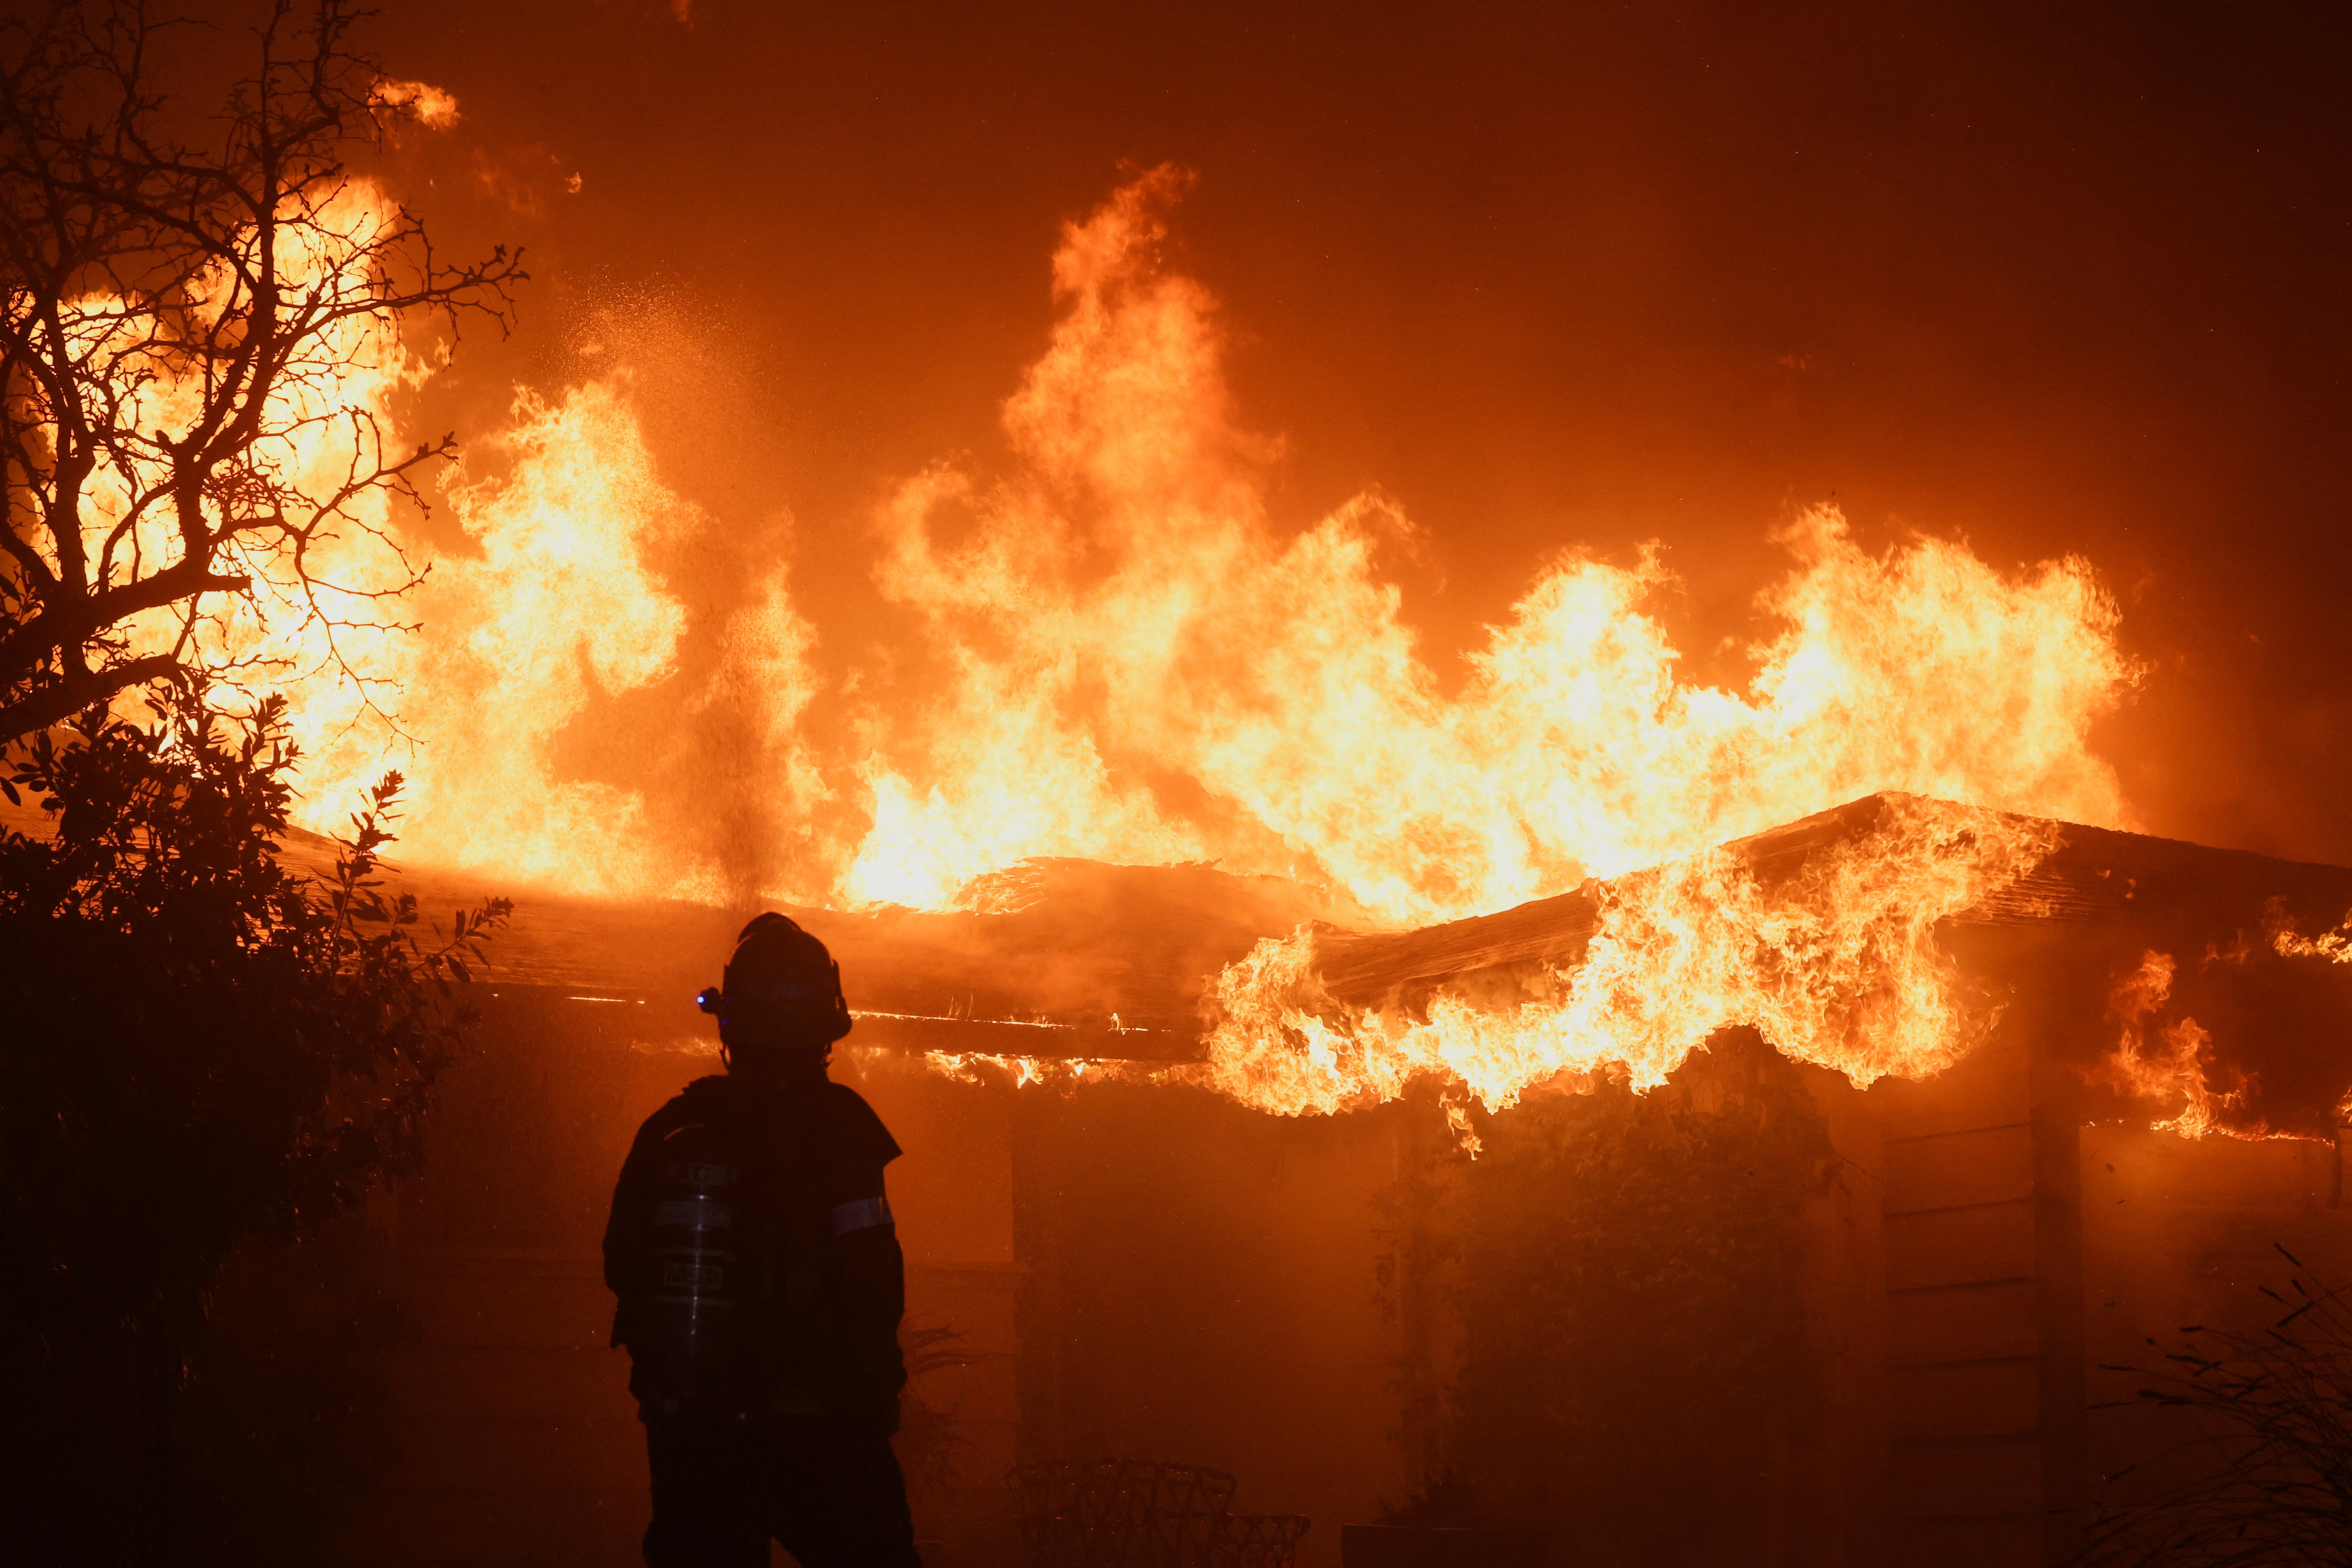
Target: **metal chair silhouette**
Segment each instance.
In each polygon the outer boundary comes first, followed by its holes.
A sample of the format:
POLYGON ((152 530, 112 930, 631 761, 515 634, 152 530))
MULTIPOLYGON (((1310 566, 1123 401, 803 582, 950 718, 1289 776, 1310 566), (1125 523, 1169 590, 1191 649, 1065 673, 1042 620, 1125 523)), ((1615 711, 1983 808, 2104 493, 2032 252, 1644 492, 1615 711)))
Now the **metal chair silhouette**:
POLYGON ((1055 1460, 1019 1467, 1012 1473, 1021 1537, 1030 1568, 1293 1568, 1297 1546, 1310 1522, 1305 1516, 1236 1516, 1228 1511, 1236 1483, 1231 1474, 1200 1468, 1145 1461, 1108 1460, 1055 1460))

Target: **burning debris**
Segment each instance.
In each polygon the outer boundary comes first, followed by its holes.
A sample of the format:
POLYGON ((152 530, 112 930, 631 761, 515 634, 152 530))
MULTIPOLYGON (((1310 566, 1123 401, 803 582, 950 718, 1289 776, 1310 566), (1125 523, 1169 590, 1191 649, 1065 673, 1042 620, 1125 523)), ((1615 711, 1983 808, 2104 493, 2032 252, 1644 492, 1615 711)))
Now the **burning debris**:
MULTIPOLYGON (((1420 1084, 1487 1110, 1609 1079, 1643 1090, 1663 1082, 1718 1029, 1750 1026, 1784 1055, 1864 1087, 1881 1079, 1927 1079, 1966 1059, 2032 988, 2051 989, 2032 942, 2074 952, 2084 1016, 2066 1026, 2066 1057, 2109 1103, 2091 1113, 2180 1131, 2329 1138, 2352 1075, 2338 1056, 2352 1022, 2352 973, 2314 946, 2280 945, 2273 934, 2352 904, 2352 873, 1912 797, 1874 796, 1675 863, 1491 914, 1402 931, 1349 928, 1350 910, 1283 879, 1237 877, 1209 868, 1118 868, 1066 858, 1033 862, 970 893, 981 910, 795 910, 865 981, 852 1050, 915 1051, 950 1077, 1066 1087, 1112 1080, 1198 1086, 1278 1115, 1326 1115, 1394 1101, 1420 1084)), ((687 995, 695 973, 690 945, 727 919, 709 908, 554 898, 501 947, 499 982, 637 999, 687 995)), ((432 900, 471 896, 470 881, 427 870, 410 877, 432 900)))
MULTIPOLYGON (((1331 1111, 1396 1096, 1413 1077, 1433 1073, 1462 1083, 1489 1109, 1510 1104, 1532 1086, 1613 1073, 1640 1089, 1656 1086, 1717 1028, 1752 1026, 1793 1058, 1835 1068, 1863 1086, 1889 1072, 1921 1077, 1951 1064, 1989 1025, 1991 1010, 1960 997, 1952 963, 1935 941, 1936 923, 1970 909, 2032 872, 2057 846, 2057 826, 1907 797, 1874 797, 1863 807, 1490 919, 1486 940, 1509 942, 1508 930, 1541 931, 1542 952, 1473 951, 1459 978, 1439 986, 1420 976, 1411 1003, 1401 982, 1354 1007, 1312 1012, 1298 994, 1314 990, 1311 933, 1220 977, 1209 1068, 1220 1088, 1269 1110, 1331 1111)), ((1412 937, 1339 945, 1334 966, 1379 984, 1382 959, 1412 950, 1412 937)))

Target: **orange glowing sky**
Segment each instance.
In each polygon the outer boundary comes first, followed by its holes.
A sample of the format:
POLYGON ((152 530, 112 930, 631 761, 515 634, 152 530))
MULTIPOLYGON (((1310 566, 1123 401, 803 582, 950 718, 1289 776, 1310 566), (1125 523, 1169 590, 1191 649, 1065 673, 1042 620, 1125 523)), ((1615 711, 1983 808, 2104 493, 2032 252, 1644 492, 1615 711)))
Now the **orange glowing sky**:
POLYGON ((2346 37, 2320 10, 1808 5, 1764 18, 1751 7, 939 6, 782 7, 715 0, 467 5, 393 0, 373 27, 391 70, 455 94, 460 123, 398 149, 386 174, 454 246, 522 241, 535 274, 512 342, 477 341, 426 392, 420 426, 502 426, 518 381, 546 392, 627 363, 661 481, 744 539, 788 541, 794 601, 822 607, 816 662, 837 678, 890 639, 871 519, 896 485, 940 460, 1003 461, 1000 409, 1054 326, 1046 268, 1059 232, 1138 168, 1174 161, 1199 175, 1174 220, 1172 261, 1216 296, 1243 422, 1282 441, 1269 491, 1276 523, 1303 529, 1369 484, 1397 499, 1423 532, 1388 572, 1442 674, 1565 545, 1630 565, 1641 541, 1662 541, 1694 678, 1736 680, 1756 589, 1786 567, 1766 531, 1833 499, 1866 542, 1960 535, 2001 570, 2079 552, 2121 599, 2125 647, 2149 667, 2141 692, 2098 736, 2142 825, 2156 832, 2299 858, 2352 862, 2341 781, 2352 762, 2346 369, 2352 316, 2346 37))

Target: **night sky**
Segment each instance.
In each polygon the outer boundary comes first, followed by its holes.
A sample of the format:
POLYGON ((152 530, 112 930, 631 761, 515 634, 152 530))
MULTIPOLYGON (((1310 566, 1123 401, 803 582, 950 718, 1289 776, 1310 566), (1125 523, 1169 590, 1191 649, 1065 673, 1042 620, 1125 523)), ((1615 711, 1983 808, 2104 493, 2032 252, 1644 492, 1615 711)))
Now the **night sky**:
POLYGON ((940 458, 998 450, 997 410, 1052 323, 1046 265, 1057 234, 1136 168, 1174 160, 1200 176, 1175 216, 1175 260, 1222 299, 1243 417, 1283 440, 1277 521, 1302 527, 1368 483, 1398 497, 1426 536, 1393 570, 1441 669, 1565 546, 1622 560, 1655 537, 1687 590, 1676 614, 1699 677, 1734 679, 1749 596, 1782 567, 1768 531, 1811 502, 1835 500, 1867 541, 1958 534, 2001 567, 2080 552, 2118 595, 2144 686, 2099 739, 2147 830, 2297 858, 2351 862, 2352 677, 2345 368, 2352 342, 2352 56, 2340 7, 2219 6, 773 5, 734 1, 457 4, 389 2, 368 31, 390 71, 454 91, 463 123, 394 153, 394 176, 446 247, 522 242, 534 272, 512 340, 471 339, 424 415, 461 436, 497 425, 518 381, 553 390, 620 360, 632 364, 667 481, 745 528, 792 514, 795 595, 830 606, 826 634, 845 649, 872 592, 866 516, 892 482, 940 458))

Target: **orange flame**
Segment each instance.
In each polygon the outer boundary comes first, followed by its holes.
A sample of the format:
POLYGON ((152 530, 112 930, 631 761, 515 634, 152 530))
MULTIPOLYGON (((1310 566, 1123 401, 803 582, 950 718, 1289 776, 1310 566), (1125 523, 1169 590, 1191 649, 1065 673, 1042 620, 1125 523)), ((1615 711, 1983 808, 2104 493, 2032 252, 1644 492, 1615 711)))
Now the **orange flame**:
MULTIPOLYGON (((647 792, 593 777, 565 777, 555 754, 560 738, 596 700, 662 695, 663 726, 627 738, 646 753, 640 766, 656 770, 698 718, 721 706, 747 720, 746 759, 783 805, 820 791, 793 728, 814 687, 804 664, 813 632, 789 604, 782 564, 775 563, 729 622, 717 656, 690 682, 680 678, 688 613, 660 575, 656 558, 709 523, 660 483, 628 401, 625 377, 576 386, 559 405, 526 394, 516 402, 514 426, 487 445, 507 474, 457 488, 450 499, 478 553, 443 560, 418 603, 426 623, 458 634, 423 637, 403 648, 401 721, 425 740, 411 763, 418 805, 404 837, 412 856, 497 868, 514 881, 609 893, 724 897, 723 873, 709 859, 682 858, 648 812, 647 792)), ((316 796, 332 799, 365 778, 381 755, 372 736, 323 740, 310 773, 316 796)))
POLYGON ((2207 1080, 2204 1060, 2212 1042, 2209 1032, 2191 1016, 2150 1027, 2169 996, 2177 965, 2173 956, 2149 950, 2137 969, 2117 980, 2109 994, 2109 1015, 2122 1026, 2117 1047, 2092 1076, 2138 1098, 2180 1108, 2178 1111, 2153 1123, 2154 1128, 2193 1138, 2232 1130, 2223 1123, 2221 1113, 2245 1103, 2245 1084, 2226 1091, 2215 1090, 2207 1080))
POLYGON ((418 123, 433 131, 446 131, 455 126, 461 118, 456 97, 442 88, 422 81, 385 79, 378 82, 369 97, 373 105, 413 117, 418 123))
POLYGON ((1718 1027, 1749 1024, 1791 1058, 1840 1070, 1860 1085, 1889 1073, 1929 1073, 1951 1063, 1991 1021, 1957 999, 1951 963, 1933 939, 1933 924, 2030 869, 2055 846, 2043 824, 1937 802, 1901 799, 1868 834, 1818 852, 1787 885, 1768 886, 1735 847, 1713 850, 1606 886, 1601 925, 1578 968, 1522 977, 1535 997, 1502 1002, 1441 991, 1420 1017, 1401 1010, 1340 1008, 1321 991, 1313 968, 1313 931, 1262 946, 1215 983, 1206 1076, 1218 1088, 1255 1106, 1288 1113, 1337 1111, 1394 1098, 1424 1073, 1459 1080, 1488 1109, 1510 1105, 1529 1087, 1611 1070, 1642 1089, 1657 1086, 1718 1027))
POLYGON ((1196 282, 1160 270, 1161 207, 1183 179, 1162 169, 1132 184, 1066 235, 1054 276, 1066 310, 1051 346, 1003 411, 1020 474, 992 486, 940 468, 906 485, 886 513, 882 590, 912 610, 954 674, 947 692, 914 719, 888 724, 866 773, 874 822, 842 884, 851 898, 942 904, 969 879, 1021 856, 1052 853, 1139 862, 1214 857, 1235 868, 1328 878, 1381 917, 1414 923, 1496 909, 1696 851, 1873 791, 1892 789, 2102 824, 2123 815, 2115 776, 2083 738, 2130 677, 2113 639, 2116 609, 2084 562, 2069 559, 2005 578, 1958 544, 1919 539, 1876 556, 1855 544, 1834 509, 1811 510, 1779 534, 1797 565, 1759 604, 1781 629, 1751 649, 1760 668, 1745 693, 1682 682, 1675 641, 1645 606, 1671 579, 1654 545, 1629 568, 1571 555, 1543 574, 1471 659, 1469 682, 1450 699, 1402 620, 1399 588, 1378 574, 1380 541, 1411 529, 1391 503, 1368 494, 1287 540, 1268 524, 1262 471, 1275 446, 1239 428, 1225 388, 1213 302, 1196 282), (1174 774, 1212 804, 1189 809, 1145 780, 1174 774), (934 541, 934 518, 951 510, 975 522, 952 548, 934 541))
MULTIPOLYGON (((147 612, 128 627, 136 652, 164 652, 180 645, 201 666, 252 687, 286 686, 296 701, 298 738, 307 742, 360 727, 380 756, 385 735, 373 701, 384 689, 380 670, 407 657, 402 627, 385 616, 379 598, 410 578, 410 562, 399 542, 392 496, 366 489, 339 507, 337 521, 309 542, 303 581, 280 544, 242 536, 221 566, 249 577, 247 595, 210 595, 195 626, 184 626, 172 606, 147 612)), ((257 467, 312 497, 334 496, 356 469, 401 450, 392 405, 398 393, 428 378, 434 367, 404 344, 397 322, 383 313, 355 310, 320 330, 303 353, 283 367, 261 411, 249 457, 257 467)), ((354 177, 277 231, 275 265, 284 290, 317 305, 364 297, 366 256, 397 220, 396 204, 374 183, 354 177)), ((108 297, 95 296, 74 303, 92 363, 114 363, 132 426, 145 430, 185 429, 201 411, 204 389, 193 370, 152 358, 108 297)), ((102 467, 89 480, 83 532, 92 548, 127 515, 132 479, 151 489, 165 477, 162 457, 123 456, 140 473, 102 467)), ((152 510, 132 527, 125 553, 150 571, 179 562, 184 547, 170 518, 152 510)), ((220 310, 232 288, 226 263, 191 280, 197 312, 220 310)), ((323 818, 340 825, 349 795, 323 808, 323 818)), ((229 239, 248 248, 261 242, 250 229, 229 239)), ((200 503, 217 525, 220 503, 208 497, 200 503)))
MULTIPOLYGON (((1450 682, 1413 633, 1382 553, 1414 530, 1393 501, 1367 492, 1299 532, 1277 527, 1267 494, 1280 444, 1246 429, 1228 391, 1214 299, 1162 263, 1167 209, 1190 176, 1158 169, 1066 228, 1052 270, 1060 313, 1049 346, 1002 409, 1013 468, 993 479, 945 464, 905 480, 880 511, 875 583, 906 625, 888 655, 821 679, 813 658, 819 630, 793 602, 781 553, 758 567, 756 593, 716 609, 690 605, 663 565, 718 526, 659 481, 622 374, 517 404, 514 427, 489 446, 508 472, 460 485, 453 499, 475 552, 443 561, 420 605, 428 630, 370 668, 402 685, 401 721, 422 739, 409 852, 577 889, 634 893, 771 893, 951 908, 990 870, 1040 854, 1141 863, 1204 859, 1320 882, 1374 922, 1420 923, 1495 910, 1607 877, 1602 924, 1575 972, 1526 975, 1517 995, 1439 994, 1420 1010, 1342 1008, 1319 990, 1311 933, 1265 945, 1212 983, 1209 1058, 1188 1074, 1267 1110, 1323 1112, 1388 1099, 1420 1074, 1446 1075, 1491 1108, 1539 1085, 1611 1070, 1654 1086, 1717 1026, 1751 1022, 1790 1054, 1856 1078, 1932 1071, 1965 1050, 1990 1016, 1959 997, 1932 926, 2049 852, 2042 831, 1983 808, 2121 826, 2119 786, 2085 737, 2135 677, 2115 641, 2116 605, 2079 558, 2002 574, 1957 542, 1918 538, 1868 551, 1832 508, 1808 510, 1776 534, 1793 564, 1757 599, 1767 624, 1744 689, 1696 684, 1657 604, 1675 579, 1654 543, 1623 565, 1570 552, 1544 569, 1450 682), (710 847, 681 853, 676 818, 701 807, 685 732, 721 724, 764 831, 793 847, 747 889, 710 847), (1882 790, 1912 795, 1866 837, 1824 852, 1791 883, 1767 885, 1725 842, 1882 790)), ((386 736, 305 689, 314 808, 324 820, 380 761, 386 736)))
POLYGON ((2302 936, 2285 912, 2283 900, 2273 900, 2265 911, 2265 928, 2274 951, 2283 957, 2315 957, 2339 963, 2352 963, 2352 912, 2334 930, 2314 938, 2302 936))

